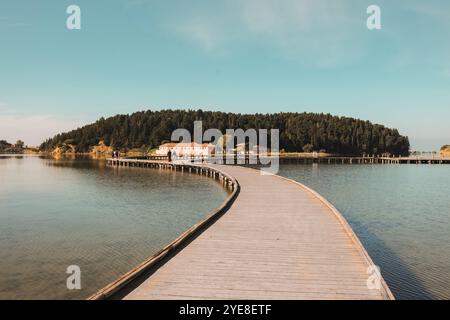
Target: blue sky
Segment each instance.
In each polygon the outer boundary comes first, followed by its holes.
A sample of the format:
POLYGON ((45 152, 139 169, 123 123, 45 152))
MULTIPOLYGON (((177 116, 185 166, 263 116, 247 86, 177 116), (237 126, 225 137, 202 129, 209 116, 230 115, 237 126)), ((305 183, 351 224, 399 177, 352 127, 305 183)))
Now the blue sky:
POLYGON ((450 142, 450 2, 409 0, 384 1, 348 0, 242 0, 202 1, 160 0, 32 1, 16 0, 0 2, 0 137, 13 141, 20 138, 33 145, 54 134, 95 120, 100 117, 152 108, 188 108, 248 113, 263 112, 298 111, 323 112, 360 118, 398 128, 402 134, 408 135, 414 149, 435 149, 450 142), (366 28, 366 8, 371 4, 380 5, 382 14, 382 30, 370 31, 366 28), (66 7, 75 3, 81 7, 82 30, 66 29, 66 7))

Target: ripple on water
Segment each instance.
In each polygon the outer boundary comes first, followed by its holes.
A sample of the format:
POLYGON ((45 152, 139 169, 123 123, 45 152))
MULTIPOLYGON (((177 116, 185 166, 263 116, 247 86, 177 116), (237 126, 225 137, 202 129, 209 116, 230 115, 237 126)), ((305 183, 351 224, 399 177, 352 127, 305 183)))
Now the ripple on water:
POLYGON ((400 299, 450 299, 450 198, 448 194, 450 183, 448 179, 449 167, 444 165, 282 165, 280 174, 308 185, 320 193, 336 206, 346 218, 368 251, 375 263, 379 265, 386 281, 396 297, 400 299))
POLYGON ((58 161, 33 157, 0 159, 0 251, 0 298, 6 299, 43 298, 84 298, 131 269, 156 252, 223 202, 227 195, 220 184, 208 178, 184 173, 133 168, 109 169, 102 161, 82 160, 62 160, 58 161), (73 264, 81 266, 82 275, 82 291, 68 291, 66 287, 66 267, 73 264))

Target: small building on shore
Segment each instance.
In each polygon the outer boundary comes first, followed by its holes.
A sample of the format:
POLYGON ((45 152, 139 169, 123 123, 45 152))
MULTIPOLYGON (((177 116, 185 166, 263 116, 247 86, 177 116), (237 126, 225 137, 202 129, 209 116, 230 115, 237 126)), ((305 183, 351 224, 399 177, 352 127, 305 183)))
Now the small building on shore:
POLYGON ((170 151, 174 154, 179 157, 205 156, 208 156, 214 154, 215 148, 214 144, 206 143, 201 144, 193 142, 194 143, 166 143, 161 145, 156 152, 156 154, 161 155, 166 155, 170 151))
POLYGON ((247 143, 239 143, 241 144, 237 144, 236 149, 237 154, 242 155, 246 154, 255 155, 262 155, 267 154, 268 151, 266 147, 261 146, 257 145, 251 145, 247 143))

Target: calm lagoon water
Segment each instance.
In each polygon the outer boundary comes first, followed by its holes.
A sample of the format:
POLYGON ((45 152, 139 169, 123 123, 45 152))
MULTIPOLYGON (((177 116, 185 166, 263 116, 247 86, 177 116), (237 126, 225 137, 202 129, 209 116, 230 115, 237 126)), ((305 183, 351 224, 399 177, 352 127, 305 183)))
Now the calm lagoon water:
MULTIPOLYGON (((86 297, 146 259, 222 203, 227 195, 219 184, 205 177, 166 171, 132 168, 108 168, 104 162, 86 159, 68 160, 56 160, 33 157, 10 158, 0 157, 0 299, 37 298, 51 298, 78 299, 86 297), (66 268, 70 265, 80 265, 82 274, 82 291, 70 291, 66 289, 66 268)), ((349 221, 382 273, 397 298, 402 299, 450 299, 450 168, 445 165, 282 165, 280 174, 301 182, 315 189, 332 202, 349 221)))
POLYGON ((319 192, 335 205, 347 219, 376 264, 380 266, 381 272, 397 299, 450 299, 450 167, 446 165, 282 165, 280 174, 303 183, 319 192))
POLYGON ((108 168, 103 161, 87 160, 54 160, 35 157, 8 158, 0 156, 0 299, 80 299, 85 298, 155 253, 222 203, 227 196, 220 184, 206 177, 165 171, 133 168, 108 168), (81 267, 82 290, 66 290, 66 268, 70 265, 77 265, 81 267))

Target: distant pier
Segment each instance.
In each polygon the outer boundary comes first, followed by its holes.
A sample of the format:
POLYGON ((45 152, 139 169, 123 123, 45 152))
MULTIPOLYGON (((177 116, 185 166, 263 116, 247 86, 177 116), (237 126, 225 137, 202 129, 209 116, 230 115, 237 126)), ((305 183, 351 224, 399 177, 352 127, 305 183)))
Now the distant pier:
MULTIPOLYGON (((249 164, 253 162, 259 163, 261 162, 268 163, 268 160, 273 159, 278 159, 280 163, 286 164, 290 163, 311 164, 315 163, 322 164, 450 164, 450 158, 436 157, 403 157, 363 156, 360 157, 356 156, 302 156, 285 154, 281 154, 278 158, 261 155, 229 155, 221 157, 223 163, 230 162, 228 163, 249 164)), ((140 160, 167 161, 167 156, 153 156, 141 157, 134 157, 129 159, 140 160)), ((218 159, 205 156, 196 156, 189 159, 208 163, 213 162, 210 160, 218 159)))
POLYGON ((450 158, 441 158, 437 157, 433 158, 405 157, 351 157, 341 156, 319 157, 284 157, 280 156, 280 163, 310 163, 333 164, 450 164, 450 158))

